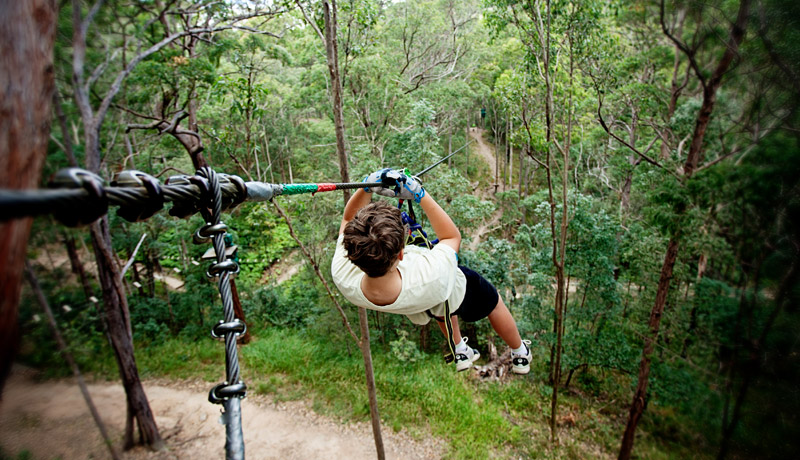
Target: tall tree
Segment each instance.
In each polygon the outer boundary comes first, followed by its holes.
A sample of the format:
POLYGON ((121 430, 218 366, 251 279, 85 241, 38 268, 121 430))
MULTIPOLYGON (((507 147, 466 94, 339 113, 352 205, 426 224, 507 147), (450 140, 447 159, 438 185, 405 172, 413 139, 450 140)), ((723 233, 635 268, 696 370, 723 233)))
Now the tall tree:
MULTIPOLYGON (((146 48, 144 36, 136 39, 136 54, 132 57, 124 56, 121 62, 114 61, 118 58, 116 53, 109 54, 92 70, 87 79, 87 37, 96 17, 103 7, 104 1, 100 0, 91 5, 85 15, 81 0, 72 0, 72 81, 73 95, 82 120, 86 166, 91 172, 100 173, 103 163, 100 146, 103 124, 115 98, 122 88, 123 82, 140 62, 182 38, 237 28, 240 21, 265 14, 261 11, 246 11, 242 14, 228 16, 221 14, 210 23, 173 32, 146 48), (106 70, 114 67, 119 68, 106 88, 100 88, 100 80, 106 70), (98 100, 98 104, 94 107, 93 102, 98 100)), ((135 419, 143 442, 156 450, 164 447, 140 380, 134 355, 129 310, 119 268, 116 263, 112 248, 108 217, 105 215, 89 226, 103 294, 103 304, 111 343, 113 347, 126 393, 128 408, 125 435, 125 448, 131 448, 134 443, 133 432, 135 419)), ((158 9, 154 20, 163 19, 166 12, 158 9)), ((123 44, 129 45, 126 31, 122 30, 123 44)))
MULTIPOLYGON (((690 141, 690 146, 682 170, 681 178, 683 182, 688 181, 699 167, 704 156, 704 140, 717 99, 717 93, 737 54, 738 48, 744 39, 749 11, 749 0, 741 0, 734 20, 723 43, 723 50, 717 59, 712 61, 710 75, 703 63, 699 62, 698 50, 702 42, 696 43, 685 43, 683 37, 674 35, 667 22, 664 1, 660 6, 661 25, 664 33, 684 54, 702 89, 702 101, 696 116, 694 129, 690 141)), ((652 357, 673 274, 673 270, 679 253, 679 244, 683 229, 681 223, 676 223, 668 242, 661 270, 654 304, 651 311, 648 324, 649 334, 645 337, 641 361, 639 367, 637 384, 618 456, 619 460, 626 460, 631 457, 635 432, 645 408, 652 357)), ((675 210, 676 219, 680 220, 686 212, 685 204, 678 203, 675 210)), ((699 19, 695 26, 700 29, 704 26, 699 19)))
POLYGON ((530 76, 518 79, 517 84, 535 82, 539 89, 520 88, 516 94, 533 98, 533 103, 521 103, 519 117, 527 136, 526 152, 545 172, 550 231, 551 261, 556 283, 553 311, 553 344, 551 349, 550 378, 553 385, 550 420, 551 440, 558 443, 557 426, 558 394, 561 378, 561 359, 565 329, 564 317, 567 300, 567 246, 571 211, 570 202, 571 174, 574 168, 572 158, 572 138, 576 122, 574 93, 581 82, 579 65, 583 55, 587 52, 601 7, 593 2, 580 3, 544 0, 532 2, 502 1, 494 2, 498 7, 488 20, 498 31, 510 24, 514 27, 526 49, 526 62, 530 76))
MULTIPOLYGON (((318 26, 314 20, 310 17, 299 0, 296 3, 301 10, 307 22, 315 31, 322 41, 326 51, 326 56, 331 92, 331 100, 336 137, 337 153, 341 178, 343 182, 349 182, 348 161, 345 140, 342 88, 340 76, 338 57, 337 22, 337 13, 335 0, 331 1, 324 0, 321 5, 324 24, 324 33, 318 26)), ((380 420, 369 339, 369 323, 365 308, 358 308, 361 337, 359 343, 364 361, 373 432, 378 458, 382 460, 386 457, 381 433, 380 420)), ((344 191, 343 199, 345 206, 351 197, 349 191, 344 191)))
MULTIPOLYGON (((349 182, 349 173, 347 149, 346 145, 341 77, 340 75, 337 32, 338 28, 337 10, 335 0, 330 1, 324 0, 320 4, 323 26, 321 30, 315 17, 310 16, 309 5, 304 6, 300 0, 295 1, 303 14, 307 24, 312 28, 321 40, 325 50, 330 87, 330 97, 336 138, 337 156, 339 164, 340 177, 343 182, 349 182)), ((343 199, 345 204, 349 201, 350 193, 346 189, 343 193, 343 199)))
MULTIPOLYGON (((55 0, 33 0, 29 1, 1 0, 0 5, 0 56, 4 64, 0 67, 0 187, 12 189, 35 188, 39 181, 50 132, 51 105, 54 91, 53 50, 55 37, 57 8, 55 0)), ((11 366, 18 339, 17 316, 23 270, 32 218, 0 223, 0 292, 0 394, 11 366)))

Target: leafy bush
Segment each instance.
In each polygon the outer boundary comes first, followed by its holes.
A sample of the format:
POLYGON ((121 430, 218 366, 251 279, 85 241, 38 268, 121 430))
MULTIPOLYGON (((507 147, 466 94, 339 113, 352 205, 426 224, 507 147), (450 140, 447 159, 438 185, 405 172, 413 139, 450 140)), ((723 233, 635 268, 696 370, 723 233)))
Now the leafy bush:
POLYGON ((320 303, 320 293, 315 289, 309 289, 306 281, 301 282, 293 280, 280 285, 263 287, 253 292, 249 299, 243 300, 243 307, 249 321, 257 321, 277 326, 298 327, 304 327, 312 322, 324 310, 320 303))
POLYGON ((423 355, 414 341, 408 339, 409 332, 403 330, 399 330, 397 339, 390 342, 391 355, 400 361, 413 363, 421 359, 423 355))

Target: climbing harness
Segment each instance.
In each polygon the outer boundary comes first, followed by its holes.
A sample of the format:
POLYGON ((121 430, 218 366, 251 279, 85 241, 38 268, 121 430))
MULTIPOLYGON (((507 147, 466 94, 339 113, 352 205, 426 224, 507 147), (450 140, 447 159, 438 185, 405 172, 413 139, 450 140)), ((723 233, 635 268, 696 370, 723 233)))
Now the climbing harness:
MULTIPOLYGON (((416 222, 416 216, 413 207, 412 202, 408 200, 408 213, 402 210, 404 200, 400 199, 398 203, 398 207, 401 211, 402 222, 408 227, 408 233, 406 241, 406 245, 412 245, 424 247, 430 249, 439 242, 438 238, 433 240, 428 240, 427 234, 421 225, 416 222)), ((456 345, 453 338, 453 330, 451 314, 451 307, 448 298, 444 303, 445 314, 443 319, 436 316, 429 310, 424 311, 428 316, 440 323, 444 323, 447 334, 447 339, 448 349, 444 355, 445 362, 449 364, 455 360, 456 351, 455 353, 456 345)), ((414 175, 417 179, 468 146, 475 141, 474 139, 455 151, 414 175)))

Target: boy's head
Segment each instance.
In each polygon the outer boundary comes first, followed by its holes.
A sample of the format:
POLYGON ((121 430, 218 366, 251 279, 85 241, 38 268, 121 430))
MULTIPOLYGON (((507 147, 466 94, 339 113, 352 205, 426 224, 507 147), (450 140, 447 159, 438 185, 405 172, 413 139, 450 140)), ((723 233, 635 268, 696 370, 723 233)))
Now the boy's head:
POLYGON ((402 221, 401 210, 382 201, 378 201, 369 204, 358 211, 354 218, 345 225, 343 243, 349 260, 371 277, 383 276, 392 268, 405 244, 406 236, 406 228, 402 221))

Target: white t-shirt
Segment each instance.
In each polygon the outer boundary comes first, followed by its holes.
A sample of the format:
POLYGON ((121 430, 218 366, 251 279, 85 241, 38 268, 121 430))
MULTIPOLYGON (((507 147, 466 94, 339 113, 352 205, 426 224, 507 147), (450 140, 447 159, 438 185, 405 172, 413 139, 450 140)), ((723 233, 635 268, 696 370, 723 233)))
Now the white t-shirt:
POLYGON ((435 316, 444 316, 444 302, 449 298, 451 314, 457 310, 463 300, 466 290, 466 278, 457 265, 456 251, 444 244, 438 244, 432 249, 409 245, 404 248, 404 257, 397 266, 401 276, 401 291, 395 302, 383 306, 375 305, 366 298, 361 289, 361 281, 366 274, 348 259, 343 244, 343 235, 339 234, 331 267, 334 282, 342 294, 352 303, 357 306, 378 311, 407 315, 413 323, 421 325, 427 324, 430 319, 425 312, 430 309, 435 316))

